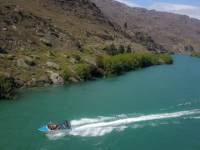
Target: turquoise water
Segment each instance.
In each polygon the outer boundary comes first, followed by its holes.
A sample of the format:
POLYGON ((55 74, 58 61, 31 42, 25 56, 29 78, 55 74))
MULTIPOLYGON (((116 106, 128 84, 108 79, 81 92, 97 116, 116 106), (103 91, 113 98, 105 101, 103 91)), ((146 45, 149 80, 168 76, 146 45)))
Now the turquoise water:
POLYGON ((89 82, 76 85, 33 90, 28 90, 22 93, 18 101, 0 101, 0 150, 84 150, 123 150, 121 149, 130 150, 134 149, 141 150, 196 150, 200 150, 200 135, 199 131, 200 127, 200 59, 183 56, 174 56, 174 65, 165 65, 152 67, 134 72, 128 73, 119 77, 89 82), (57 122, 63 122, 66 118, 72 121, 72 130, 47 135, 40 133, 37 129, 50 121, 57 122))

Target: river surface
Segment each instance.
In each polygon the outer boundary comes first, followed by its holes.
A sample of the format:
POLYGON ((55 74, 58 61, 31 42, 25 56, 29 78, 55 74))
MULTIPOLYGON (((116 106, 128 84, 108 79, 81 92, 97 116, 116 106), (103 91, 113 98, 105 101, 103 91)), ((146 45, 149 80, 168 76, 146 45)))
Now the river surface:
POLYGON ((200 150, 200 59, 184 56, 174 56, 174 65, 168 65, 156 66, 128 73, 121 76, 74 85, 62 87, 54 87, 42 89, 27 90, 22 92, 18 101, 0 101, 0 150, 134 150, 200 150), (71 120, 72 130, 49 134, 40 133, 37 129, 49 122, 61 122, 67 119, 71 120))

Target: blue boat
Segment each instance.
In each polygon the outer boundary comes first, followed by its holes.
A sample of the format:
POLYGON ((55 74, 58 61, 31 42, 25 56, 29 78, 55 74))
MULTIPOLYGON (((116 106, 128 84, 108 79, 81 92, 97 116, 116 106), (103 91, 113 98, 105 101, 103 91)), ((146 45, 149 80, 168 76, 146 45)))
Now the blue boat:
POLYGON ((38 129, 40 132, 47 133, 53 131, 67 130, 71 129, 71 123, 70 122, 66 120, 66 122, 65 120, 62 124, 58 124, 50 123, 38 129))
POLYGON ((48 125, 46 125, 38 129, 40 132, 49 133, 47 132, 51 131, 48 127, 48 125))

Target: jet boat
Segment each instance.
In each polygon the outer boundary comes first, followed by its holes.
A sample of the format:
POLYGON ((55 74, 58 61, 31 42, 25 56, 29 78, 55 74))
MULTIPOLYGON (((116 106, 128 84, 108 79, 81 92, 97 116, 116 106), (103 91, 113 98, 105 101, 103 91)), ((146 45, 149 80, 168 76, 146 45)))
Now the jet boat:
POLYGON ((66 121, 68 120, 65 121, 61 124, 50 123, 38 129, 40 132, 44 132, 45 133, 57 131, 66 130, 70 130, 71 129, 71 125, 70 121, 66 121))

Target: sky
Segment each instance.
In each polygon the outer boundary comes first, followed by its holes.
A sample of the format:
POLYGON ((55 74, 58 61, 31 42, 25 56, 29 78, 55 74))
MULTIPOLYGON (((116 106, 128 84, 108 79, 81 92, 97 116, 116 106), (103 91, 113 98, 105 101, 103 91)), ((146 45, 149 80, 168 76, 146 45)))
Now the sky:
POLYGON ((159 11, 170 12, 185 15, 191 16, 189 17, 200 19, 200 0, 115 0, 124 3, 127 5, 134 7, 143 7, 151 10, 153 9, 159 11))

